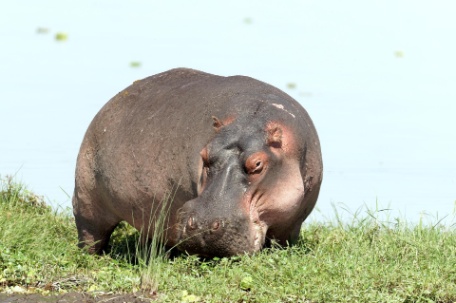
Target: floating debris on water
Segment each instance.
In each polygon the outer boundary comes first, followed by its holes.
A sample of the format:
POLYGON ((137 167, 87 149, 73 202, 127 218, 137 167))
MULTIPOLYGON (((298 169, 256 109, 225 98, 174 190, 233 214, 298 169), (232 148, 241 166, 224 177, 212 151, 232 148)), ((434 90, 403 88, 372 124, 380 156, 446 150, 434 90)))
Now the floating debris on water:
POLYGON ((394 55, 395 55, 396 58, 403 58, 404 56, 404 52, 402 51, 395 51, 394 55))
POLYGON ((39 27, 36 29, 36 33, 41 34, 45 34, 49 33, 49 29, 44 27, 39 27))
POLYGON ((290 82, 288 83, 287 84, 287 88, 290 89, 295 89, 297 87, 296 83, 290 82))
POLYGON ((250 18, 244 18, 244 23, 247 24, 252 24, 253 20, 250 18))
POLYGON ((68 39, 68 35, 67 34, 62 32, 58 32, 57 34, 56 32, 55 39, 55 40, 60 41, 66 41, 68 39))

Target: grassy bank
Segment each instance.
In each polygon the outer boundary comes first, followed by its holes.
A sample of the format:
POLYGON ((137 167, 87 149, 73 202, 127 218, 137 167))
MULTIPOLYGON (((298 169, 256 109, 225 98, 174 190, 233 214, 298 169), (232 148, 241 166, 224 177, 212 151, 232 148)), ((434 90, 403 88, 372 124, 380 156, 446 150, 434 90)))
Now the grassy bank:
POLYGON ((113 237, 111 254, 103 256, 91 256, 76 248, 76 229, 70 212, 56 212, 42 203, 42 199, 14 182, 3 179, 0 191, 0 292, 38 292, 49 294, 70 291, 99 292, 140 292, 143 287, 155 300, 167 302, 370 302, 456 302, 456 232, 454 227, 408 225, 399 221, 389 224, 380 222, 372 215, 354 219, 352 223, 329 222, 306 225, 302 232, 301 240, 296 246, 286 249, 269 249, 255 255, 204 261, 194 257, 178 257, 172 260, 155 260, 152 268, 145 264, 142 254, 137 252, 136 246, 138 234, 126 225, 121 225, 113 237))

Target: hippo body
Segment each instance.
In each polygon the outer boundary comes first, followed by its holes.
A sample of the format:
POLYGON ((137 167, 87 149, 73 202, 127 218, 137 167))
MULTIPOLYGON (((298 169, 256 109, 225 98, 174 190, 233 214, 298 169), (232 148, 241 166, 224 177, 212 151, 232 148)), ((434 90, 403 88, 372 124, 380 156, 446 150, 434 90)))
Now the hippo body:
POLYGON ((306 111, 293 99, 283 92, 265 83, 243 76, 222 77, 190 69, 174 69, 135 82, 110 100, 93 119, 84 137, 77 160, 73 208, 81 247, 88 246, 88 251, 98 253, 107 247, 111 233, 120 221, 126 221, 140 231, 145 239, 153 237, 158 214, 165 212, 164 245, 202 256, 228 256, 259 251, 271 238, 284 245, 295 242, 298 238, 301 225, 316 203, 322 179, 322 163, 319 140, 312 122, 306 111))

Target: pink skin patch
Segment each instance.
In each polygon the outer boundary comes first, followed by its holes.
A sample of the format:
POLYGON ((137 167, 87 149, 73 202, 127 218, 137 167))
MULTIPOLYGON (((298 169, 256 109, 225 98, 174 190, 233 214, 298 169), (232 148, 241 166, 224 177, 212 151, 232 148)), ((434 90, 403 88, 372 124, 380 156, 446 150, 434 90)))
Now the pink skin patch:
POLYGON ((297 219, 298 214, 301 213, 302 203, 304 196, 304 186, 298 161, 293 159, 283 159, 282 165, 276 173, 280 178, 275 179, 271 185, 270 179, 266 185, 262 184, 261 180, 252 183, 245 195, 243 204, 247 208, 250 215, 251 223, 255 234, 259 233, 264 237, 269 228, 273 228, 275 237, 284 244, 289 239, 281 239, 279 235, 284 234, 288 235, 290 228, 292 228, 297 219))
POLYGON ((287 127, 280 123, 276 122, 269 122, 266 127, 266 131, 268 135, 268 144, 270 147, 272 152, 278 156, 283 153, 288 157, 291 157, 297 153, 296 147, 296 143, 293 135, 291 131, 287 127))
POLYGON ((208 152, 207 147, 204 147, 200 153, 200 156, 198 165, 198 169, 199 181, 197 184, 197 190, 198 196, 201 195, 202 191, 203 191, 206 185, 207 175, 206 166, 203 164, 208 162, 208 152))
MULTIPOLYGON (((262 170, 257 174, 253 174, 249 177, 250 181, 250 187, 246 193, 244 199, 244 204, 248 209, 256 239, 258 232, 264 237, 268 228, 273 228, 276 235, 284 234, 288 234, 289 230, 297 219, 297 215, 301 212, 305 189, 301 173, 299 161, 296 156, 296 144, 293 135, 286 126, 276 122, 270 122, 266 127, 268 144, 272 153, 280 159, 281 166, 274 168, 274 175, 278 177, 274 179, 267 178, 268 182, 263 185, 262 181, 266 176, 268 168, 268 155, 264 152, 259 152, 252 155, 246 162, 246 168, 255 167, 257 159, 262 163, 262 170)), ((278 240, 285 243, 288 239, 279 239, 278 240)))

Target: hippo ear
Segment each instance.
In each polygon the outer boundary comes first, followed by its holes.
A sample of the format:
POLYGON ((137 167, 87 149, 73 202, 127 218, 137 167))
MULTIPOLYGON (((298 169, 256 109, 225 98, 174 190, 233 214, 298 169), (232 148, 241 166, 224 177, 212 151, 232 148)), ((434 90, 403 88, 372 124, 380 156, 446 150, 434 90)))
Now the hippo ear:
POLYGON ((213 126, 217 133, 224 125, 217 117, 213 116, 212 116, 213 122, 213 126))
POLYGON ((276 148, 281 148, 282 144, 282 129, 278 126, 273 126, 268 129, 268 135, 267 142, 269 146, 276 148))

